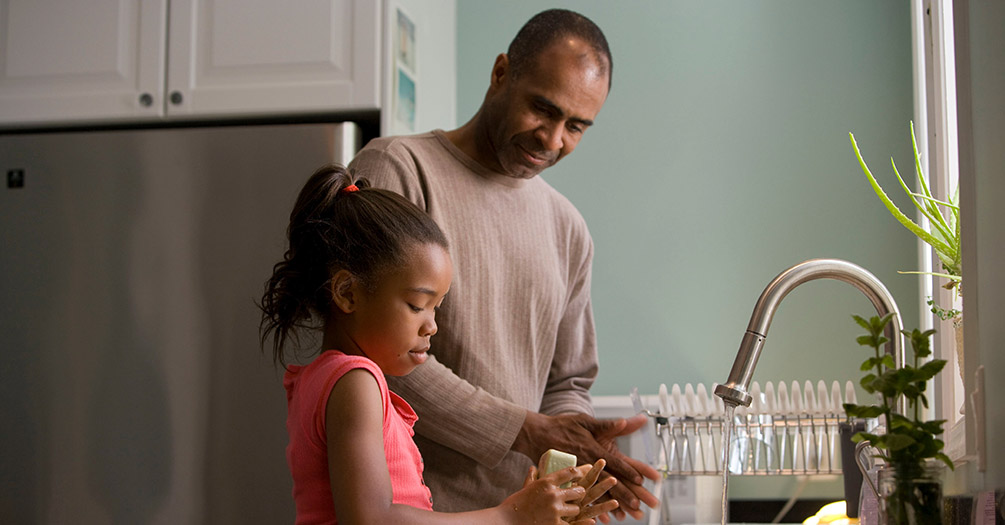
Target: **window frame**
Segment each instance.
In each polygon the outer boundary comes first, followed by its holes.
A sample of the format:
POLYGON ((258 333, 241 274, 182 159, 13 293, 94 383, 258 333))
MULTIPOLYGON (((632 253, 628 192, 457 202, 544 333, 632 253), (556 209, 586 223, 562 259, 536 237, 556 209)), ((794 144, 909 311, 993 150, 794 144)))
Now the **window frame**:
MULTIPOLYGON (((945 201, 959 186, 959 145, 956 85, 957 73, 953 0, 911 0, 912 33, 912 52, 914 64, 915 132, 924 175, 934 196, 945 201)), ((939 305, 962 310, 962 300, 956 293, 940 286, 945 279, 919 274, 920 316, 922 329, 936 328, 933 355, 948 362, 944 370, 929 385, 928 398, 934 400, 926 414, 927 419, 943 419, 947 421, 943 438, 946 444, 946 453, 955 462, 960 463, 972 457, 972 447, 967 438, 965 408, 967 395, 956 351, 956 331, 952 321, 943 321, 931 313, 926 301, 933 296, 939 305)), ((918 244, 919 265, 923 272, 940 271, 930 246, 919 239, 918 244)), ((919 225, 928 229, 928 219, 918 212, 919 225)), ((977 355, 965 353, 964 359, 975 359, 977 355)))

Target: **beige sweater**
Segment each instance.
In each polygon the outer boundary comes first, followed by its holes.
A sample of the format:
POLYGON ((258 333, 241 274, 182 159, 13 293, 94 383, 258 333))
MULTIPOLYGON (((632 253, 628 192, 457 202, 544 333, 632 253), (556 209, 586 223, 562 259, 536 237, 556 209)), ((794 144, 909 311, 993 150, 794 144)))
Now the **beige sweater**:
POLYGON ((433 492, 434 508, 443 511, 460 511, 494 506, 519 489, 531 460, 509 450, 524 420, 525 409, 551 415, 572 412, 593 414, 588 391, 598 371, 594 325, 590 299, 590 281, 593 245, 584 220, 571 203, 538 176, 525 181, 489 171, 462 153, 439 131, 413 136, 374 139, 349 166, 376 186, 398 191, 427 211, 446 232, 455 269, 451 288, 437 317, 438 333, 432 338, 431 359, 404 378, 388 378, 391 389, 406 399, 418 414, 416 441, 425 461, 425 481, 433 492))

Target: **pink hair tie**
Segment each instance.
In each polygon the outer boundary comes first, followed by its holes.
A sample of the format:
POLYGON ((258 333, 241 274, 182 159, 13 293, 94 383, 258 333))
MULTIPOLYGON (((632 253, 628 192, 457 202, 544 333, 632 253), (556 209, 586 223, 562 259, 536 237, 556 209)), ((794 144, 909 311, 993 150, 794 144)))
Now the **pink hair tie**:
POLYGON ((354 184, 350 184, 341 190, 342 192, 347 193, 355 192, 359 190, 359 188, 354 184))

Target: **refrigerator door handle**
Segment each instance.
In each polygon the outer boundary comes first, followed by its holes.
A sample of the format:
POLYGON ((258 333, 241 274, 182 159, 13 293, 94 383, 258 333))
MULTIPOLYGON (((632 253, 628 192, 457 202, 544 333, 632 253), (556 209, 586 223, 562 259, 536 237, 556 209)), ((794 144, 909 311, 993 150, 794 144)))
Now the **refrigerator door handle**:
POLYGON ((336 163, 342 166, 347 166, 361 147, 361 131, 359 125, 354 122, 342 122, 334 126, 334 133, 333 142, 334 149, 332 162, 336 163))

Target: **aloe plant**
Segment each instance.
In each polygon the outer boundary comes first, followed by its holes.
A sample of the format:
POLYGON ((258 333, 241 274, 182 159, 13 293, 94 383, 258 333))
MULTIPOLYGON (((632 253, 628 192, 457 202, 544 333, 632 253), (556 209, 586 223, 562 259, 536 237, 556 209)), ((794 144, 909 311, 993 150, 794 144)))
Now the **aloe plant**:
POLYGON ((901 211, 886 194, 868 167, 858 147, 853 134, 849 133, 851 143, 860 164, 874 191, 892 215, 905 227, 933 248, 941 263, 944 272, 900 272, 902 273, 927 274, 942 277, 950 281, 944 286, 959 293, 961 286, 961 269, 960 228, 958 198, 958 189, 948 202, 934 198, 923 175, 912 121, 910 127, 917 176, 920 192, 912 191, 903 180, 892 157, 891 164, 901 186, 913 203, 928 220, 931 229, 926 230, 901 211))

